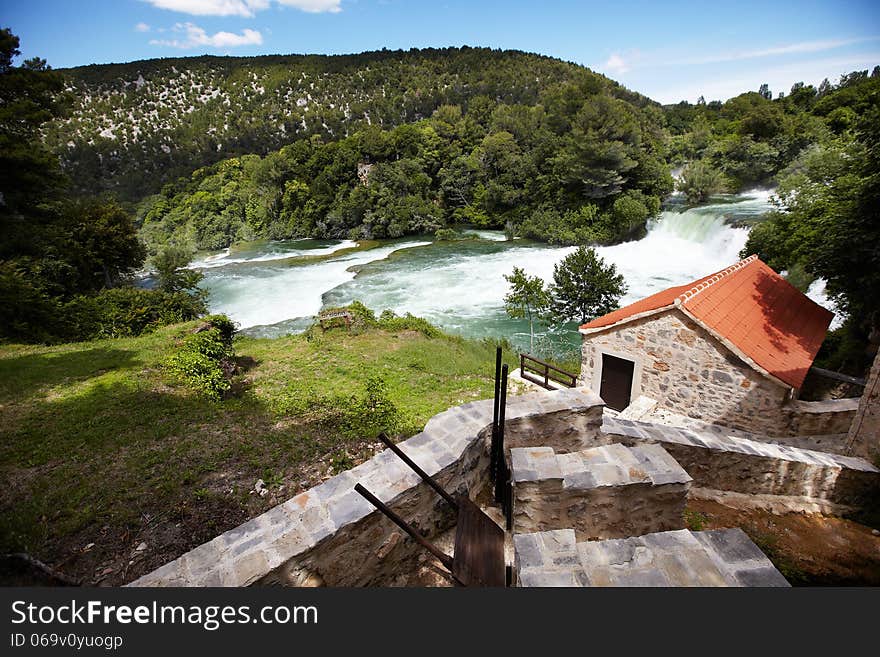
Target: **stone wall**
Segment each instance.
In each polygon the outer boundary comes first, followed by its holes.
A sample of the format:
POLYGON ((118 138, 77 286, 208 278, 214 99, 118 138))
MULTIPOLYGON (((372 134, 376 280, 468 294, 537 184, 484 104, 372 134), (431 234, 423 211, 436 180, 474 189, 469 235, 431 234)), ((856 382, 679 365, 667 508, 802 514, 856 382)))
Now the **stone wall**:
POLYGON ((579 540, 621 538, 685 527, 683 515, 691 478, 661 446, 647 444, 628 448, 619 443, 575 452, 557 455, 550 447, 516 448, 511 450, 512 474, 514 485, 513 533, 524 533, 573 528, 579 540))
MULTIPOLYGON (((358 481, 432 540, 444 534, 455 523, 450 508, 388 449, 353 469, 342 473, 198 547, 132 583, 136 586, 244 586, 256 583, 307 586, 406 585, 424 555, 420 548, 352 489, 358 481)), ((602 417, 602 402, 594 393, 584 388, 526 394, 509 398, 505 425, 511 447, 551 446, 559 457, 601 445, 658 443, 683 466, 698 487, 752 495, 786 496, 860 506, 877 493, 880 471, 862 458, 833 455, 732 437, 711 436, 671 427, 602 417)), ((479 502, 488 500, 488 451, 493 409, 491 399, 455 407, 430 419, 423 432, 400 444, 401 449, 450 492, 465 493, 479 502)))
POLYGON ((512 419, 508 414, 505 424, 505 450, 521 447, 551 447, 558 453, 575 452, 586 448, 615 443, 615 441, 601 432, 604 405, 596 396, 597 404, 590 408, 576 408, 569 411, 557 411, 544 415, 530 415, 512 419))
POLYGON ((849 398, 836 400, 818 401, 793 401, 786 405, 785 410, 788 416, 789 428, 788 434, 794 436, 807 436, 847 434, 858 409, 859 405, 859 398, 849 398))
POLYGON ((583 339, 581 383, 599 392, 602 352, 635 361, 633 401, 640 394, 657 400, 661 407, 695 418, 748 431, 781 435, 789 432, 787 419, 781 410, 790 390, 762 375, 736 356, 708 332, 677 310, 673 309, 602 332, 585 335, 583 339))
MULTIPOLYGON (((394 454, 387 449, 365 463, 332 478, 204 544, 133 582, 131 586, 243 586, 255 584, 358 586, 406 584, 423 550, 352 489, 358 481, 430 539, 449 529, 455 520, 446 503, 394 454)), ((464 493, 477 500, 488 495, 488 450, 493 411, 492 399, 455 407, 430 419, 423 432, 399 444, 402 450, 450 492, 464 493)), ((584 388, 567 390, 535 393, 509 398, 505 426, 533 428, 535 437, 553 444, 570 444, 574 425, 585 444, 593 444, 599 431, 602 401, 584 388)))
POLYGON ((850 428, 848 439, 848 453, 867 458, 880 464, 880 351, 878 351, 873 363, 859 407, 850 428))
POLYGON ((807 450, 783 445, 697 432, 675 427, 611 418, 605 418, 602 430, 625 444, 638 444, 643 441, 660 443, 692 478, 694 487, 754 495, 769 495, 800 499, 804 501, 828 502, 853 508, 868 507, 875 502, 880 483, 880 470, 863 459, 807 450))

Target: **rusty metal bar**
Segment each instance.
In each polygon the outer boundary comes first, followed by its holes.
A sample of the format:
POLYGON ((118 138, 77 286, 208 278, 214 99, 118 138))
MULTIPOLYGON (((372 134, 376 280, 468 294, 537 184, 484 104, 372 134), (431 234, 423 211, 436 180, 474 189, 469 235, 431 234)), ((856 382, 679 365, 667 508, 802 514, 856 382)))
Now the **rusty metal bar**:
POLYGON ((421 546, 434 556, 451 572, 453 564, 453 558, 442 552, 435 546, 422 537, 417 531, 359 483, 355 485, 354 489, 403 530, 421 546))
POLYGON ((411 459, 395 444, 389 438, 384 432, 378 435, 379 440, 400 458, 412 469, 430 486, 442 497, 449 503, 456 512, 458 511, 458 504, 451 495, 411 459))
POLYGON ((504 364, 502 368, 500 393, 499 418, 497 448, 497 470, 498 474, 495 484, 495 492, 494 496, 497 503, 503 501, 503 488, 506 484, 506 472, 507 470, 504 451, 504 444, 508 371, 508 365, 504 364))
POLYGON ((859 378, 843 374, 814 366, 811 366, 810 371, 820 376, 832 379, 838 381, 848 383, 862 387, 866 387, 866 380, 862 378, 859 378))
POLYGON ((497 473, 497 437, 498 429, 500 380, 502 359, 502 349, 499 345, 496 349, 495 371, 494 386, 493 409, 493 420, 491 436, 490 453, 490 478, 494 483, 497 473))

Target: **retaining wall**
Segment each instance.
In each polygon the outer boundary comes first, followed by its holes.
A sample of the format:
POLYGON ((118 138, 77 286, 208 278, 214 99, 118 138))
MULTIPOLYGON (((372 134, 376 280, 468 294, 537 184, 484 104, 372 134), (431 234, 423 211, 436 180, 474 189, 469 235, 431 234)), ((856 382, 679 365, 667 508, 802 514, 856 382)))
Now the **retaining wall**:
POLYGON ((756 495, 769 495, 794 497, 855 507, 872 502, 880 484, 880 471, 864 459, 808 450, 789 446, 762 442, 731 436, 711 435, 674 427, 605 417, 602 432, 616 436, 626 444, 636 444, 641 441, 656 442, 662 445, 693 479, 694 487, 756 495))
MULTIPOLYGON (((395 455, 387 449, 365 463, 332 478, 204 544, 133 582, 130 586, 245 586, 253 584, 356 586, 406 584, 406 573, 412 572, 422 549, 352 489, 358 481, 430 539, 451 527, 455 521, 445 502, 395 455)), ((421 434, 399 444, 402 450, 450 492, 467 493, 473 500, 488 494, 488 458, 493 410, 492 399, 458 406, 432 417, 421 434)), ((535 393, 509 398, 505 426, 522 433, 528 426, 545 445, 574 446, 575 435, 580 436, 581 448, 592 445, 599 435, 602 415, 602 401, 586 389, 568 389, 560 391, 535 393)))

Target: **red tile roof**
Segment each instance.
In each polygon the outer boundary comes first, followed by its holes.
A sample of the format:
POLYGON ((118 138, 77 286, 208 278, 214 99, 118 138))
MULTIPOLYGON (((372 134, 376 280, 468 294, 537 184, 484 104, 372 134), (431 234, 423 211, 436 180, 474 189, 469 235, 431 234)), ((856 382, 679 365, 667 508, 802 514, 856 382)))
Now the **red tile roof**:
POLYGON ((754 255, 745 260, 687 285, 669 288, 583 325, 581 329, 590 332, 666 308, 678 307, 721 340, 752 361, 762 370, 794 388, 800 388, 824 338, 834 314, 815 303, 791 285, 754 255))

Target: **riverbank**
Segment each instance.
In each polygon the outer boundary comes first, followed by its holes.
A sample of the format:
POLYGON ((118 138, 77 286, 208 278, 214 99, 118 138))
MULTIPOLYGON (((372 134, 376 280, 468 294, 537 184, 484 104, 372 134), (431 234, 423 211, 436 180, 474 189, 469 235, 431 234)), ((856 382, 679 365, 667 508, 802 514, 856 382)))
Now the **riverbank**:
MULTIPOLYGON (((235 345, 239 371, 233 382, 233 397, 214 403, 170 379, 160 365, 194 324, 166 327, 141 338, 96 341, 45 347, 17 345, 0 345, 0 469, 7 484, 0 494, 0 553, 25 552, 86 585, 116 585, 129 581, 326 478, 374 455, 373 435, 358 435, 355 427, 339 428, 338 400, 381 399, 394 407, 398 437, 415 434, 429 417, 451 406, 493 395, 494 345, 443 335, 431 338, 419 332, 369 329, 354 335, 342 330, 270 339, 236 338, 235 345), (378 374, 385 385, 371 391, 366 383, 371 374, 378 374)), ((4 569, 3 580, 14 576, 4 569)))

